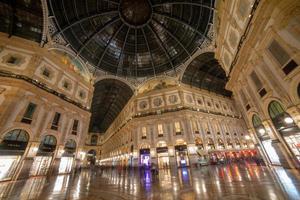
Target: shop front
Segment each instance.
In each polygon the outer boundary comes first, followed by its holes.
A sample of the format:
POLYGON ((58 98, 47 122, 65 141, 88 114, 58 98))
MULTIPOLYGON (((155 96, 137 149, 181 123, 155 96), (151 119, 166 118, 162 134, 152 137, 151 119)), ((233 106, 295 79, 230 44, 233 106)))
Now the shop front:
POLYGON ((145 168, 149 168, 151 164, 150 148, 145 148, 147 149, 140 149, 140 166, 145 168))
POLYGON ((225 152, 221 151, 211 151, 210 153, 209 151, 210 164, 222 164, 226 162, 226 156, 225 152))
POLYGON ((227 147, 228 149, 232 149, 233 147, 232 140, 231 142, 230 138, 227 138, 227 147))
POLYGON ((175 148, 175 153, 176 157, 177 167, 185 167, 189 166, 189 159, 188 154, 187 145, 176 145, 175 148))
POLYGON ((280 103, 276 101, 272 101, 269 105, 268 110, 272 121, 277 131, 283 139, 283 140, 289 149, 292 155, 295 162, 295 164, 296 162, 299 168, 300 164, 300 129, 289 114, 288 114, 280 103))
POLYGON ((236 137, 235 142, 235 147, 238 149, 242 148, 241 147, 241 143, 240 142, 236 137))
POLYGON ((26 149, 29 139, 29 134, 24 130, 19 129, 15 129, 7 133, 4 137, 0 144, 0 181, 4 181, 11 180, 15 174, 22 157, 26 149))
POLYGON ((166 169, 170 167, 169 156, 168 151, 168 147, 157 147, 156 149, 158 161, 158 167, 161 169, 166 169))
POLYGON ((92 149, 90 150, 89 150, 86 156, 87 156, 87 163, 88 161, 87 165, 89 166, 92 166, 96 164, 96 151, 92 149))
POLYGON ((205 149, 204 148, 203 142, 201 138, 197 137, 196 139, 195 137, 195 144, 197 148, 197 150, 201 151, 205 149))
POLYGON ((225 149, 225 145, 222 139, 219 138, 218 141, 218 149, 223 150, 221 149, 225 149))
POLYGON ((76 148, 76 142, 73 140, 71 139, 67 141, 65 145, 64 152, 61 158, 58 171, 58 174, 64 174, 71 173, 74 163, 74 159, 76 148))
POLYGON ((56 148, 57 141, 55 137, 51 135, 46 135, 43 139, 39 147, 37 154, 34 158, 34 160, 30 170, 30 176, 43 176, 47 175, 49 169, 52 161, 53 160, 54 152, 56 148))
POLYGON ((275 165, 284 166, 288 167, 288 162, 285 157, 282 151, 282 148, 280 148, 280 141, 278 140, 272 140, 266 130, 261 120, 257 115, 253 115, 252 120, 253 126, 262 148, 263 152, 265 153, 266 157, 270 164, 275 165))

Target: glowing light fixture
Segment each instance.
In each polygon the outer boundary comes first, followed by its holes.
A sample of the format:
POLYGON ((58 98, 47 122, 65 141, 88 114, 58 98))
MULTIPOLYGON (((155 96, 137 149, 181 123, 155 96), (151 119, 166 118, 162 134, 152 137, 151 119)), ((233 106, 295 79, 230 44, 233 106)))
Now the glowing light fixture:
POLYGON ((290 124, 294 122, 292 118, 290 117, 285 117, 284 119, 285 123, 290 124))
POLYGON ((261 134, 265 134, 266 133, 265 129, 261 128, 257 131, 261 134))

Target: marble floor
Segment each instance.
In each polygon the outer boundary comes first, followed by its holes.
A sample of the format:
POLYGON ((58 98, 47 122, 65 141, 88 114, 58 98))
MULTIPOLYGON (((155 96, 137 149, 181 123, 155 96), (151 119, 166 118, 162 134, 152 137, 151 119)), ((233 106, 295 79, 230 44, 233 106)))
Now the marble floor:
POLYGON ((274 200, 287 199, 300 200, 300 176, 298 172, 277 168, 271 169, 264 167, 257 166, 254 164, 244 163, 240 164, 206 166, 195 169, 186 169, 160 170, 159 175, 152 177, 150 171, 124 171, 120 174, 115 170, 108 170, 102 171, 98 169, 84 170, 80 173, 74 176, 68 175, 63 175, 52 177, 48 179, 41 177, 32 178, 25 181, 9 182, 0 183, 0 199, 11 199, 15 200, 32 199, 39 199, 43 200, 48 199, 58 200, 63 199, 78 199, 91 200, 95 199, 104 200, 122 200, 126 199, 131 200, 146 199, 161 200, 171 200, 176 199, 183 200, 206 199, 227 199, 246 200, 250 199, 259 200, 274 200))

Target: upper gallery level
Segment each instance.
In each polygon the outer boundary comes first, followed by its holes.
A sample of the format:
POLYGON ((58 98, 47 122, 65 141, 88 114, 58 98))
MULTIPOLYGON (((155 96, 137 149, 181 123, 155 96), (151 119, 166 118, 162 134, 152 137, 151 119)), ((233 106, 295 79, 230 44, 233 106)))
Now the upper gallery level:
POLYGON ((10 77, 16 79, 21 79, 28 82, 73 104, 83 109, 87 110, 89 109, 93 92, 92 78, 90 73, 81 62, 69 53, 53 48, 48 48, 46 47, 42 48, 35 42, 16 37, 7 38, 7 34, 0 33, 0 72, 2 77, 10 77))
POLYGON ((240 113, 238 112, 233 100, 231 98, 201 89, 192 87, 183 83, 179 83, 175 79, 155 78, 142 85, 135 93, 117 117, 109 127, 103 136, 104 141, 113 134, 118 131, 134 118, 138 118, 150 116, 161 115, 165 113, 170 113, 183 110, 189 110, 198 112, 214 114, 215 115, 226 116, 234 118, 241 118, 240 113))

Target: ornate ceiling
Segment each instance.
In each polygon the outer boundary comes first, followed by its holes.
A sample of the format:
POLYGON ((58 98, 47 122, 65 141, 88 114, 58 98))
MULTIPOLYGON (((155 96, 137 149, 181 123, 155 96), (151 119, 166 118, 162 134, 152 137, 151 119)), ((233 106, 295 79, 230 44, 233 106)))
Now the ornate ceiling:
POLYGON ((128 77, 147 77, 154 76, 169 71, 174 70, 184 62, 206 41, 210 41, 208 33, 212 25, 213 15, 214 0, 183 0, 177 1, 155 0, 90 0, 86 1, 78 0, 67 1, 57 0, 48 0, 49 14, 54 17, 55 30, 50 34, 54 41, 61 36, 74 52, 94 67, 110 74, 128 77))
POLYGON ((225 72, 219 63, 214 57, 214 53, 210 52, 206 53, 204 53, 195 58, 189 65, 185 71, 183 75, 182 82, 186 84, 213 92, 226 96, 230 97, 231 96, 231 92, 225 89, 225 86, 227 82, 226 74, 225 72))

